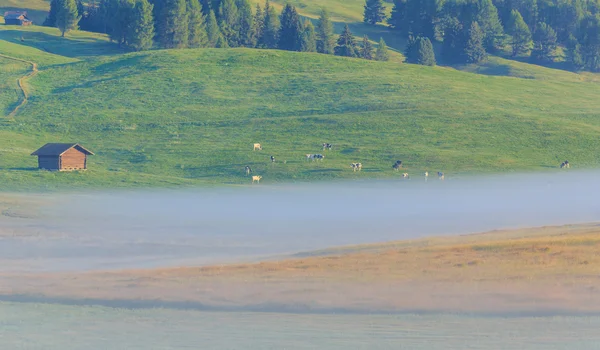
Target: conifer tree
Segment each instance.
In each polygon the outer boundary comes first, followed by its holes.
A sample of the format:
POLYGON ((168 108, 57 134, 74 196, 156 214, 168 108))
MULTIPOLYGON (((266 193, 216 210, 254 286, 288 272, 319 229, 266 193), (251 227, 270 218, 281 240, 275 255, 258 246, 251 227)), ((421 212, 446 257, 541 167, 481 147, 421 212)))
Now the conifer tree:
POLYGON ((220 41, 222 46, 223 37, 218 24, 214 11, 210 9, 209 14, 206 22, 207 42, 208 47, 218 47, 217 45, 220 41))
POLYGON ((477 22, 473 22, 468 32, 468 38, 465 47, 464 51, 464 55, 466 62, 471 63, 477 63, 485 59, 487 56, 484 46, 484 33, 480 28, 477 22))
POLYGON ((479 11, 475 19, 484 33, 484 46, 488 51, 492 52, 502 47, 504 37, 504 33, 501 21, 500 22, 498 11, 492 0, 480 0, 478 5, 479 11))
POLYGON ((186 0, 165 0, 162 9, 161 18, 158 35, 160 44, 164 48, 183 48, 187 46, 189 38, 188 21, 186 0))
POLYGON ((407 0, 393 0, 394 5, 392 9, 390 17, 387 21, 390 27, 396 30, 404 32, 408 31, 408 22, 406 10, 407 6, 407 0))
POLYGON ((282 11, 280 18, 280 27, 278 37, 278 48, 283 50, 296 51, 301 51, 302 47, 302 37, 303 29, 296 8, 291 5, 287 4, 282 11))
POLYGON ((257 41, 256 32, 254 24, 254 15, 252 12, 252 6, 248 0, 237 0, 237 4, 239 21, 239 42, 240 46, 252 48, 256 46, 257 41))
POLYGON ((376 51, 376 54, 375 59, 378 61, 388 61, 389 59, 389 55, 388 51, 387 46, 383 38, 380 38, 380 41, 376 51))
POLYGON ((373 53, 373 47, 367 35, 366 34, 363 38, 362 44, 360 48, 360 57, 364 59, 370 60, 374 60, 373 53))
POLYGON ((358 51, 357 47, 356 42, 353 35, 350 30, 349 26, 346 24, 343 31, 338 38, 337 45, 334 50, 335 55, 339 56, 352 57, 358 57, 358 51))
POLYGON ((363 19, 364 23, 370 24, 374 25, 380 22, 383 22, 386 18, 385 11, 385 7, 382 0, 366 0, 364 7, 364 14, 363 19))
POLYGON ((189 26, 188 47, 192 48, 205 47, 208 41, 207 37, 206 28, 201 6, 198 0, 187 0, 187 12, 189 20, 189 26))
POLYGON ((64 37, 65 33, 78 28, 78 23, 81 18, 78 13, 77 6, 75 0, 58 0, 58 10, 56 14, 56 26, 61 32, 61 36, 64 37))
POLYGON ((54 27, 56 26, 56 21, 57 15, 60 5, 60 0, 51 0, 50 5, 50 9, 46 18, 44 22, 43 21, 43 26, 54 27))
POLYGON ((238 9, 235 0, 223 0, 219 8, 219 14, 218 18, 221 31, 224 37, 227 42, 229 47, 235 47, 239 46, 239 20, 238 9))
POLYGON ((508 25, 508 33, 513 36, 511 41, 512 49, 512 55, 515 56, 521 55, 526 53, 529 51, 531 43, 531 33, 528 27, 520 13, 516 10, 512 10, 508 25))
POLYGON ((550 26, 545 23, 539 23, 536 27, 536 29, 533 34, 533 48, 531 56, 534 61, 546 63, 553 62, 556 54, 557 46, 557 34, 550 26))
POLYGON ((253 30, 252 28, 254 39, 255 37, 256 44, 255 42, 255 47, 259 47, 260 45, 260 40, 262 36, 262 33, 264 25, 264 14, 262 9, 259 4, 257 4, 254 16, 253 25, 253 30))
POLYGON ((324 8, 321 12, 317 25, 316 31, 317 33, 317 52, 325 54, 334 54, 334 50, 335 40, 334 36, 333 25, 330 19, 329 14, 324 8))
POLYGON ((279 25, 277 16, 274 8, 270 4, 269 0, 267 0, 265 7, 264 26, 263 24, 262 35, 260 41, 260 47, 272 49, 277 47, 278 41, 278 37, 279 25))
POLYGON ((153 45, 154 29, 153 6, 146 0, 136 0, 134 8, 132 10, 132 20, 129 27, 127 39, 127 45, 136 51, 140 51, 150 49, 153 45))
POLYGON ((306 20, 303 25, 304 29, 302 36, 302 52, 317 52, 316 39, 316 34, 314 26, 310 20, 306 20))
POLYGON ((406 56, 407 62, 417 64, 423 65, 434 66, 436 63, 433 47, 429 38, 425 37, 419 37, 417 38, 411 37, 407 46, 406 56))
POLYGON ((463 25, 456 17, 446 19, 444 26, 444 35, 441 54, 445 62, 450 63, 460 63, 463 59, 463 53, 466 40, 463 25))

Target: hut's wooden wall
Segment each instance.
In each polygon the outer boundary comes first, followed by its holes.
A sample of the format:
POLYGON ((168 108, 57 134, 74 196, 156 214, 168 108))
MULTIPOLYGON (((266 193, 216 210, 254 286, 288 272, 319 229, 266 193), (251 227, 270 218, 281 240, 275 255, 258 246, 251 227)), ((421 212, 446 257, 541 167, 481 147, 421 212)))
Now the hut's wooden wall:
POLYGON ((74 148, 72 148, 67 151, 61 156, 61 166, 60 170, 73 170, 86 169, 86 155, 74 148))
POLYGON ((39 156, 38 159, 38 164, 40 169, 53 170, 59 170, 59 157, 57 156, 39 156))

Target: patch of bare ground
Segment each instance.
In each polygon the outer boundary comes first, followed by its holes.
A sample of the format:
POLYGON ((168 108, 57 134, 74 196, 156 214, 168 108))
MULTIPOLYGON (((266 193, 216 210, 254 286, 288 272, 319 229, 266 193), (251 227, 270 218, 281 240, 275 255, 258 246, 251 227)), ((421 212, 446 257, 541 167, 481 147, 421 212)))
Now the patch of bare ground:
POLYGON ((318 253, 327 255, 248 264, 159 269, 28 275, 0 275, 0 295, 9 296, 14 295, 83 300, 114 300, 184 302, 216 308, 258 308, 281 307, 289 309, 369 311, 397 312, 406 311, 486 312, 600 312, 600 225, 579 225, 496 232, 485 234, 420 240, 335 249, 318 253))

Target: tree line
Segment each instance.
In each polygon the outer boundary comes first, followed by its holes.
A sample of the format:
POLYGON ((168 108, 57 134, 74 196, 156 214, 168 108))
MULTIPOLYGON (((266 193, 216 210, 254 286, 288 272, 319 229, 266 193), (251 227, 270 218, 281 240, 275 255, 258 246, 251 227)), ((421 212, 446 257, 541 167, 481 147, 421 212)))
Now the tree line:
POLYGON ((337 40, 333 30, 333 25, 327 11, 322 11, 315 25, 309 20, 302 20, 295 7, 288 4, 279 15, 267 0, 264 9, 258 4, 253 8, 248 0, 89 0, 84 4, 82 0, 51 0, 50 12, 44 24, 48 26, 57 26, 64 33, 77 28, 84 30, 108 34, 111 40, 123 47, 135 50, 146 50, 153 47, 168 48, 189 48, 212 47, 218 48, 241 47, 311 52, 369 59, 389 60, 386 43, 381 39, 376 51, 367 36, 358 44, 347 25, 337 40))
POLYGON ((565 51, 567 59, 574 69, 600 72, 600 1, 596 0, 393 0, 393 6, 389 18, 386 14, 383 0, 366 0, 364 8, 364 22, 369 24, 386 23, 393 29, 410 40, 406 50, 407 61, 415 63, 422 62, 435 65, 435 57, 432 43, 441 42, 441 58, 448 63, 464 63, 481 61, 489 53, 494 53, 508 48, 513 57, 529 57, 534 63, 550 63, 556 60, 560 50, 565 51))

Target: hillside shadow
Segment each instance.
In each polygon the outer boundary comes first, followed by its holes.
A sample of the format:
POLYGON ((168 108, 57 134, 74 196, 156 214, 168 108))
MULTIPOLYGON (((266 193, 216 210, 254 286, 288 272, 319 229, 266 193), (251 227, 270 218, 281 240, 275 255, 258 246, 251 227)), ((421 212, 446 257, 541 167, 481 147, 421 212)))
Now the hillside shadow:
POLYGON ((13 43, 38 49, 49 53, 72 58, 76 58, 101 55, 110 55, 121 54, 127 51, 119 48, 117 44, 106 41, 99 38, 67 36, 63 38, 58 35, 52 35, 45 33, 26 30, 19 30, 12 29, 0 31, 0 39, 13 43))

